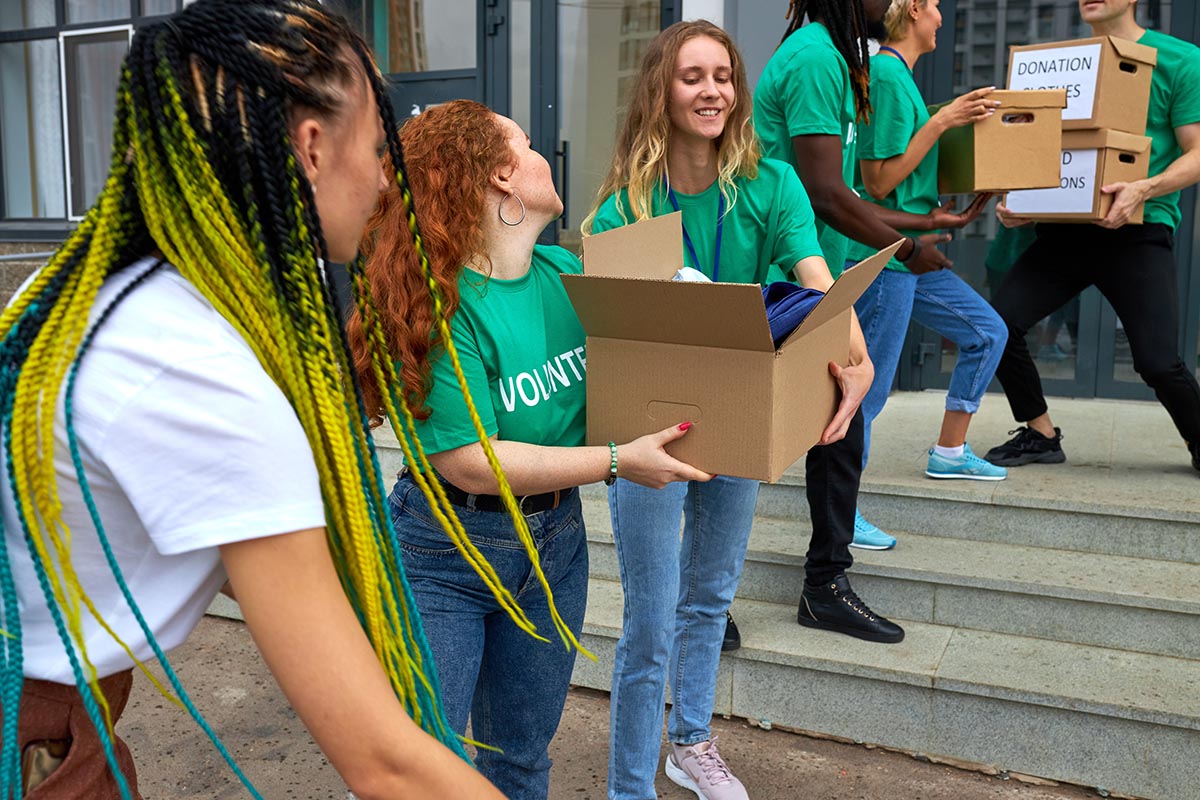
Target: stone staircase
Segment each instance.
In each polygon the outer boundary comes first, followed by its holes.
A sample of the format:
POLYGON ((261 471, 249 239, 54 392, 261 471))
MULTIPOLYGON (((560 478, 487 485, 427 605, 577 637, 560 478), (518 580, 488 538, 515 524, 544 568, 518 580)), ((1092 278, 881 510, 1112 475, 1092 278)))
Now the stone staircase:
MULTIPOLYGON (((716 712, 1088 785, 1141 797, 1182 800, 1200 797, 1200 550, 1200 482, 1164 413, 1154 404, 1058 400, 1055 418, 1067 433, 1068 466, 1021 468, 1003 483, 935 482, 922 477, 923 453, 937 424, 940 394, 895 394, 876 428, 873 459, 860 500, 864 514, 901 539, 894 552, 855 551, 854 587, 875 609, 902 622, 908 635, 901 645, 877 645, 797 626, 795 614, 809 531, 801 463, 778 484, 763 486, 735 610, 743 640, 743 649, 722 659, 716 712)), ((584 489, 592 572, 585 644, 599 656, 599 664, 580 659, 575 678, 581 685, 607 690, 621 615, 621 594, 606 502, 598 486, 584 489)), ((1002 402, 992 401, 974 424, 973 439, 981 446, 1003 440, 1009 425, 1002 402)))
MULTIPOLYGON (((744 640, 741 650, 722 658, 715 712, 1090 786, 1157 800, 1194 800, 1200 796, 1200 551, 1200 482, 1164 411, 1153 403, 1054 400, 1052 411, 1066 433, 1067 465, 1020 467, 1001 483, 936 482, 923 477, 924 454, 940 420, 941 394, 903 393, 894 395, 876 427, 872 464, 864 481, 860 506, 867 517, 900 538, 892 552, 854 551, 853 587, 875 610, 903 623, 908 635, 899 645, 879 645, 797 626, 795 616, 809 531, 801 462, 777 484, 763 486, 734 613, 744 640)), ((574 681, 580 685, 607 691, 621 619, 621 591, 603 486, 583 488, 592 575, 584 641, 599 660, 578 659, 574 681)), ((978 451, 1004 439, 1011 424, 1001 397, 987 400, 971 431, 978 451)), ((380 436, 381 453, 391 459, 386 440, 380 436)))

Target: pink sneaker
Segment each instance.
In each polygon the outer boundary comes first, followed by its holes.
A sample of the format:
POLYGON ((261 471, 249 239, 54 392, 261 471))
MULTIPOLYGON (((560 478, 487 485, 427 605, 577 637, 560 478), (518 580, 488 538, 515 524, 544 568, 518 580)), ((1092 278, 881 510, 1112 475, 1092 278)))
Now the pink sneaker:
POLYGON ((701 800, 748 800, 748 795, 742 783, 732 773, 718 752, 715 735, 711 741, 685 746, 672 743, 671 750, 665 761, 665 774, 676 784, 693 792, 701 800))

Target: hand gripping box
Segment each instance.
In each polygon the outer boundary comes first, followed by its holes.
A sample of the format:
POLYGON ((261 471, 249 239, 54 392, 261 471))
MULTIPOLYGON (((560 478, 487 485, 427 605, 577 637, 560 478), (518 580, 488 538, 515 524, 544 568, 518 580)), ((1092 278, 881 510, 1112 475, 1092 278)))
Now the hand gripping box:
POLYGON ((1064 88, 1067 93, 1067 106, 1062 118, 1064 130, 1109 129, 1141 135, 1145 132, 1152 74, 1157 58, 1157 50, 1128 40, 1106 36, 1061 42, 1010 48, 1008 89, 1037 89, 1064 88))
MULTIPOLYGON (((1067 105, 1065 89, 1037 91, 998 90, 988 97, 1001 103, 995 114, 974 124, 948 130, 939 138, 938 161, 938 190, 943 194, 990 192, 1058 186, 1060 178, 1059 169, 1062 132, 1062 111, 1067 105)), ((934 114, 940 106, 929 108, 934 114)))
MULTIPOLYGON (((1006 205, 1013 213, 1042 221, 1085 222, 1106 218, 1112 203, 1112 195, 1103 194, 1100 190, 1104 185, 1145 179, 1148 175, 1151 141, 1148 137, 1110 130, 1066 131, 1063 136, 1062 163, 1062 177, 1058 188, 1011 192, 1007 196, 1006 205)), ((1135 224, 1143 222, 1143 210, 1140 206, 1130 221, 1135 224)))
POLYGON ((669 280, 683 264, 681 214, 673 213, 584 238, 584 275, 562 275, 563 283, 587 335, 587 443, 625 442, 689 420, 695 427, 667 448, 673 456, 710 473, 773 481, 820 439, 839 402, 839 391, 828 370, 828 362, 848 363, 851 306, 887 263, 899 243, 843 273, 796 331, 777 350, 773 345, 760 285, 752 284, 677 282, 669 280))

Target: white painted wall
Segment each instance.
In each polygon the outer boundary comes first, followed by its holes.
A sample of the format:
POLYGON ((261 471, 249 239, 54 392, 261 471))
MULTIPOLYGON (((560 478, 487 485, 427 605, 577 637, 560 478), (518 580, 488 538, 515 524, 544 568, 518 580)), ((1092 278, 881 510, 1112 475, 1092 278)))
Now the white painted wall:
POLYGON ((683 0, 682 7, 682 20, 690 20, 704 19, 724 28, 725 20, 725 0, 683 0))

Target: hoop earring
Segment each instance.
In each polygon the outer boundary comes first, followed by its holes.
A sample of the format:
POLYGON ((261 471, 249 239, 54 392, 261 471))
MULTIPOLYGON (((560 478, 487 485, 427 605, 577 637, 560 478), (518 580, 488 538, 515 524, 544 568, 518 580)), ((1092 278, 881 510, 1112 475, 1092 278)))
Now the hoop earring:
POLYGON ((519 226, 524 220, 526 216, 526 209, 520 197, 514 192, 504 196, 500 202, 498 209, 498 215, 501 222, 506 225, 512 227, 519 226), (520 217, 515 221, 510 221, 504 217, 503 210, 504 202, 510 198, 515 198, 520 206, 520 217))

